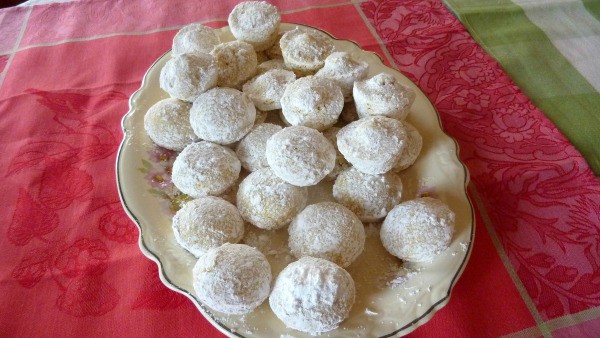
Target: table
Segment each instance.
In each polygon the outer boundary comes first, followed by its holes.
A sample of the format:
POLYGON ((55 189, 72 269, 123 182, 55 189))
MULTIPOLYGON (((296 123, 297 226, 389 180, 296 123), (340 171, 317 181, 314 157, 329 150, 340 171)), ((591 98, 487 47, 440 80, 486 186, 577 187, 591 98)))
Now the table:
MULTIPOLYGON (((0 336, 220 336, 185 297, 169 290, 159 280, 156 265, 144 257, 137 246, 138 230, 123 211, 116 188, 114 169, 116 154, 122 135, 120 120, 128 109, 128 97, 139 87, 143 74, 160 55, 167 51, 178 28, 195 21, 214 27, 223 26, 235 1, 206 2, 139 0, 89 0, 0 9, 0 141, 6 154, 0 163, 3 180, 0 202, 4 216, 0 249, 4 261, 0 269, 0 336)), ((504 71, 485 37, 485 27, 470 24, 477 13, 503 12, 501 7, 461 6, 469 1, 389 1, 298 0, 273 2, 283 12, 283 21, 315 25, 342 39, 349 39, 382 56, 386 63, 410 77, 428 96, 439 112, 445 130, 460 143, 460 156, 472 175, 469 193, 476 210, 476 238, 470 262, 454 290, 449 304, 410 335, 468 337, 595 336, 600 330, 600 182, 584 157, 547 116, 529 97, 542 98, 524 92, 523 78, 504 71), (452 12, 467 23, 468 31, 452 12)), ((585 148, 598 149, 598 134, 590 134, 585 148)))

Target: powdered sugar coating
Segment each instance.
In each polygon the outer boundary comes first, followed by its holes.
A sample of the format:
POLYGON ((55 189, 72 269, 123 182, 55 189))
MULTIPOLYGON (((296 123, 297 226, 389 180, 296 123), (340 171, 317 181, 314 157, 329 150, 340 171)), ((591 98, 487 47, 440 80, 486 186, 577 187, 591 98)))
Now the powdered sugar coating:
POLYGON ((202 139, 224 145, 230 144, 239 140, 247 134, 252 128, 254 124, 256 116, 256 110, 254 105, 247 95, 233 88, 222 88, 218 87, 210 90, 200 95, 194 102, 190 114, 190 123, 195 133, 202 139))
POLYGON ((186 54, 173 56, 170 60, 166 62, 160 74, 159 83, 160 87, 168 93, 171 97, 180 99, 185 101, 192 102, 202 93, 211 88, 217 85, 218 70, 216 61, 210 54, 202 53, 186 54))
POLYGON ((335 264, 323 259, 311 257, 304 257, 290 264, 278 275, 269 298, 271 308, 278 318, 284 322, 287 327, 314 335, 332 330, 338 327, 341 322, 348 317, 355 300, 355 284, 349 273, 335 264))
POLYGON ((168 98, 160 101, 149 108, 144 117, 144 129, 153 142, 162 147, 173 150, 180 151, 190 143, 198 141, 198 139, 190 125, 189 119, 191 104, 187 102, 172 98, 168 98))
POLYGON ((337 148, 337 134, 341 128, 335 127, 331 127, 322 132, 323 134, 334 146, 336 150, 336 162, 334 168, 326 177, 326 179, 331 180, 335 180, 339 173, 345 170, 350 167, 350 165, 339 151, 337 148))
POLYGON ((454 230, 455 214, 440 200, 428 197, 423 197, 401 203, 390 211, 382 225, 380 235, 383 245, 391 254, 403 260, 413 262, 425 262, 430 261, 438 254, 449 247, 454 230))
POLYGON ((358 120, 347 125, 340 130, 337 136, 337 143, 339 151, 343 154, 347 161, 351 163, 356 169, 368 174, 382 174, 387 172, 392 168, 399 158, 402 153, 407 142, 407 134, 403 124, 398 120, 382 116, 370 116, 358 120))
POLYGON ((240 185, 237 195, 237 205, 241 215, 247 221, 257 227, 263 229, 272 230, 280 228, 286 225, 306 206, 307 200, 307 192, 305 187, 298 187, 290 184, 277 177, 270 168, 263 168, 252 173, 245 178, 240 185))
POLYGON ((275 60, 270 60, 260 63, 257 67, 257 73, 260 74, 264 73, 270 70, 275 69, 288 70, 284 63, 282 59, 273 59, 275 60))
POLYGON ((400 157, 394 166, 392 170, 398 172, 403 170, 409 167, 414 164, 420 153, 423 145, 423 139, 421 135, 417 129, 411 124, 405 121, 403 121, 404 126, 406 130, 408 136, 407 141, 405 148, 400 157))
POLYGON ((334 52, 325 59, 324 66, 315 75, 315 76, 327 78, 331 79, 341 88, 344 99, 347 102, 352 100, 352 94, 354 82, 365 79, 367 75, 369 66, 367 62, 354 60, 348 52, 334 52))
POLYGON ((173 39, 172 48, 173 55, 201 53, 210 53, 214 47, 220 43, 220 40, 214 29, 198 23, 194 23, 187 25, 180 29, 173 39))
POLYGON ((233 8, 228 18, 228 23, 231 31, 235 38, 252 44, 256 51, 262 51, 272 46, 275 42, 277 38, 277 34, 281 19, 278 9, 274 6, 263 1, 246 1, 240 3, 233 8))
POLYGON ((262 123, 255 126, 238 144, 236 148, 236 154, 241 163, 243 168, 251 172, 268 167, 269 165, 266 158, 266 148, 267 140, 274 134, 283 129, 281 126, 268 123, 262 123))
POLYGON ((301 126, 291 126, 283 129, 270 137, 267 142, 266 153, 267 161, 275 174, 284 181, 297 186, 307 186, 314 185, 320 182, 326 175, 332 171, 335 165, 336 151, 334 147, 321 133, 314 129, 301 126))
POLYGON ((363 224, 360 220, 352 211, 340 204, 333 202, 322 202, 308 206, 289 224, 289 244, 291 252, 297 257, 311 256, 329 260, 344 268, 350 265, 363 250, 365 242, 365 233, 363 224))
POLYGON ((266 111, 278 109, 282 108, 280 101, 287 86, 296 80, 295 74, 291 71, 279 69, 271 69, 255 77, 247 82, 243 86, 243 92, 248 95, 258 109, 266 111))
POLYGON ((240 241, 244 234, 244 222, 238 210, 234 205, 219 197, 207 196, 187 202, 182 207, 173 217, 172 225, 175 238, 180 245, 197 257, 199 257, 209 249, 216 248, 226 243, 236 243, 240 241))
POLYGON ((325 60, 333 51, 334 47, 330 37, 323 33, 316 31, 311 31, 298 27, 293 30, 288 31, 284 33, 279 42, 282 53, 282 56, 287 67, 302 74, 311 74, 323 67, 325 60))
POLYGON ((287 86, 281 98, 281 104, 282 112, 288 122, 295 126, 304 126, 316 129, 321 131, 327 129, 337 122, 344 105, 344 99, 340 88, 332 80, 314 76, 306 76, 298 79, 287 86))
POLYGON ((231 244, 227 243, 220 247, 210 250, 199 258, 193 269, 193 286, 199 300, 215 310, 227 314, 242 314, 249 313, 261 304, 269 296, 272 277, 271 268, 265 256, 256 249, 244 244, 231 244))
POLYGON ((401 202, 403 184, 399 176, 392 172, 378 175, 364 174, 353 167, 339 174, 333 187, 333 195, 336 201, 345 206, 355 213, 362 222, 375 222, 383 219, 391 209, 401 202))
POLYGON ((415 92, 409 88, 401 84, 394 76, 384 73, 380 73, 369 79, 355 82, 353 90, 354 99, 359 117, 381 115, 401 120, 405 119, 415 98, 415 92))
POLYGON ((218 195, 224 192, 235 183, 239 175, 242 166, 232 150, 214 143, 202 141, 187 146, 176 158, 173 164, 172 175, 172 180, 176 187, 182 192, 194 198, 197 198, 209 195, 218 195))
POLYGON ((252 46, 245 42, 238 40, 219 44, 211 51, 211 55, 214 56, 218 70, 218 76, 217 85, 223 87, 240 88, 242 84, 252 77, 255 73, 258 62, 256 53, 252 46))

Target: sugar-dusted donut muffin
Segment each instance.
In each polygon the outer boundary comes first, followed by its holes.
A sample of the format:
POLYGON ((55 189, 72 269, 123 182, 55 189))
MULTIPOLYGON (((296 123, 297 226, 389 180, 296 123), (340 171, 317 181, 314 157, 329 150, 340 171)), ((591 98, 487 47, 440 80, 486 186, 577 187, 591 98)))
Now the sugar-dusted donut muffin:
POLYGON ((242 88, 243 92, 247 94, 257 108, 264 111, 268 111, 277 109, 281 109, 281 99, 287 86, 296 80, 295 74, 291 71, 280 69, 271 69, 255 77, 244 84, 242 88))
POLYGON ((355 300, 355 284, 349 273, 335 264, 323 259, 311 257, 304 257, 286 266, 276 279, 269 300, 270 307, 276 315, 287 327, 314 335, 332 330, 338 327, 341 322, 348 317, 355 300))
POLYGON ((352 94, 354 82, 365 79, 368 73, 368 63, 366 62, 354 60, 348 52, 334 52, 325 59, 324 66, 314 75, 321 77, 332 79, 341 89, 346 102, 352 100, 352 94))
POLYGON ((420 153, 423 145, 423 139, 421 135, 417 129, 411 124, 405 121, 403 121, 408 136, 407 143, 400 157, 394 166, 392 170, 398 172, 403 170, 409 167, 414 164, 420 153))
POLYGON ((357 120, 347 125, 338 132, 337 139, 338 150, 343 154, 347 161, 360 171, 369 174, 382 174, 388 172, 396 164, 406 145, 408 136, 402 122, 395 119, 382 116, 371 116, 357 120))
POLYGON ((307 192, 305 187, 298 187, 290 184, 277 177, 270 168, 263 168, 252 173, 245 178, 240 185, 237 195, 236 203, 241 215, 245 220, 259 228, 270 230, 281 228, 286 225, 306 206, 307 200, 307 192))
POLYGON ((211 28, 198 23, 192 23, 181 28, 177 33, 173 39, 172 48, 172 53, 175 55, 201 53, 210 53, 214 47, 220 43, 220 40, 214 29, 211 28))
POLYGON ((216 248, 226 243, 236 243, 240 241, 244 234, 244 222, 237 209, 234 205, 219 197, 206 196, 185 203, 179 211, 173 216, 172 226, 176 240, 181 246, 193 254, 194 256, 199 257, 209 249, 216 248))
POLYGON ((393 172, 377 175, 366 174, 358 171, 354 167, 340 173, 337 178, 333 187, 333 195, 336 201, 345 206, 355 213, 362 222, 373 222, 381 220, 386 216, 388 212, 400 202, 402 195, 403 186, 400 177, 393 172))
POLYGON ((271 136, 267 142, 266 152, 267 162, 278 177, 291 184, 299 186, 310 186, 319 183, 326 175, 332 171, 335 165, 336 155, 336 151, 334 147, 321 133, 314 129, 301 126, 293 126, 285 128, 271 136))
POLYGON ((253 127, 256 116, 256 109, 249 97, 245 94, 233 88, 223 88, 219 87, 210 90, 200 95, 194 102, 190 114, 190 123, 196 135, 202 139, 224 145, 230 144, 239 140, 247 134, 253 127))
POLYGON ((340 204, 333 202, 322 202, 308 206, 289 224, 289 244, 292 254, 297 257, 311 256, 329 260, 345 268, 352 263, 364 249, 365 239, 364 226, 360 220, 352 211, 340 204))
POLYGON ((271 267, 264 254, 252 247, 242 244, 231 244, 227 243, 217 248, 211 249, 199 258, 192 271, 194 289, 199 300, 214 310, 227 314, 246 314, 258 307, 269 296, 272 279, 271 267))
POLYGON ((186 54, 173 56, 170 60, 166 62, 160 74, 159 82, 160 88, 167 92, 171 97, 180 99, 185 101, 192 102, 202 93, 211 88, 217 85, 218 70, 216 61, 210 54, 202 53, 186 54))
POLYGON ((320 77, 312 76, 306 76, 298 79, 287 86, 281 98, 281 104, 282 112, 288 122, 293 125, 310 127, 321 131, 327 129, 337 122, 344 105, 344 99, 340 88, 332 80, 320 77))
POLYGON ((152 141, 158 145, 165 148, 177 151, 181 151, 189 144, 198 141, 198 139, 190 125, 189 119, 191 104, 187 102, 172 98, 160 100, 148 109, 144 117, 144 127, 146 132, 152 141))
POLYGON ((353 89, 353 95, 359 117, 363 117, 375 115, 381 115, 401 120, 405 119, 415 98, 415 92, 409 88, 401 84, 394 76, 385 73, 381 73, 369 79, 355 82, 353 89))
POLYGON ((230 149, 211 142, 201 141, 187 146, 176 158, 173 164, 172 173, 172 180, 175 186, 182 192, 194 198, 210 195, 218 195, 226 191, 237 179, 241 169, 241 165, 234 152, 230 149))
POLYGON ((242 84, 252 77, 256 72, 256 68, 258 63, 256 53, 251 45, 242 41, 236 40, 219 44, 211 51, 211 55, 215 58, 218 70, 218 76, 217 85, 223 87, 240 88, 242 84))
POLYGON ((454 229, 455 215, 446 204, 436 198, 422 197, 399 204, 389 212, 382 225, 380 235, 383 245, 391 254, 403 260, 413 262, 421 262, 430 261, 438 254, 448 248, 451 241, 454 229))
POLYGON ((336 162, 334 168, 326 177, 326 179, 331 180, 335 180, 339 173, 346 169, 350 167, 350 165, 339 151, 337 148, 337 134, 341 128, 335 127, 331 127, 322 132, 323 134, 334 146, 336 150, 336 162))
POLYGON ((241 163, 243 168, 251 172, 268 167, 269 165, 266 158, 266 148, 267 140, 274 134, 283 129, 280 126, 269 123, 262 123, 255 126, 238 144, 236 148, 236 154, 241 163))
POLYGON ((251 44, 256 51, 262 51, 272 46, 276 41, 281 18, 277 7, 263 1, 246 1, 240 3, 233 8, 228 18, 229 28, 236 39, 244 41, 251 44))
POLYGON ((282 59, 273 59, 275 60, 270 60, 260 63, 257 67, 257 74, 261 74, 273 69, 276 69, 287 70, 287 69, 282 59))
POLYGON ((324 33, 312 30, 298 27, 284 33, 280 40, 280 46, 282 53, 283 60, 288 68, 303 75, 309 74, 313 74, 319 69, 323 67, 326 58, 333 52, 334 48, 331 38, 324 33))

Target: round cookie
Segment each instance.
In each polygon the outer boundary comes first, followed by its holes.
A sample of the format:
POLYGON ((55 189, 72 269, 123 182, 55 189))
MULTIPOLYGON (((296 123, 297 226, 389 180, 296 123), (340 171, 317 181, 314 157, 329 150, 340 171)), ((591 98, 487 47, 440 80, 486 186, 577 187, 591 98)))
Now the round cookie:
POLYGON ((191 126, 198 137, 202 139, 224 145, 233 143, 244 137, 253 127, 256 116, 256 109, 252 102, 247 95, 233 88, 223 88, 219 87, 210 90, 200 95, 194 102, 190 114, 190 120, 191 126))
POLYGON ((256 249, 244 244, 231 244, 227 243, 220 247, 211 249, 199 258, 192 271, 193 281, 193 286, 199 301, 217 311, 227 314, 246 314, 258 307, 269 295, 272 278, 271 267, 265 256, 256 249))
POLYGON ((290 264, 281 271, 274 284, 269 300, 270 307, 276 315, 287 327, 314 335, 332 330, 338 327, 341 322, 348 317, 355 300, 355 284, 349 273, 335 264, 323 259, 308 257, 304 257, 290 264))
POLYGON ((217 85, 218 70, 216 61, 210 54, 202 53, 186 54, 173 56, 170 60, 166 62, 160 74, 159 82, 160 88, 167 92, 171 97, 190 102, 193 102, 200 94, 217 85))
POLYGON ((449 247, 454 230, 455 214, 440 200, 428 197, 422 197, 399 204, 389 212, 382 225, 380 233, 381 240, 383 245, 389 253, 405 261, 416 262, 423 262, 430 261, 438 254, 449 247))
POLYGON ((158 145, 165 148, 177 151, 181 151, 189 144, 198 141, 198 137, 195 134, 189 123, 189 119, 191 104, 187 102, 172 98, 160 100, 148 109, 144 117, 144 127, 146 132, 152 141, 158 145))
POLYGON ((193 23, 188 25, 187 25, 180 29, 173 39, 172 48, 172 53, 175 55, 201 53, 210 53, 216 45, 220 44, 220 40, 214 29, 211 28, 198 23, 193 23))
POLYGON ((218 247, 226 243, 236 243, 240 241, 244 234, 244 222, 238 210, 234 205, 219 197, 205 196, 185 203, 179 211, 173 217, 172 227, 174 232, 175 238, 180 245, 197 257, 199 257, 210 249, 218 247))
POLYGON ((334 47, 330 37, 323 33, 316 31, 298 27, 293 30, 288 31, 284 33, 280 40, 280 47, 282 52, 282 56, 286 66, 290 69, 302 75, 313 74, 319 69, 323 67, 325 60, 333 51, 334 47))
POLYGON ((252 173, 245 178, 240 185, 237 195, 237 206, 243 218, 250 223, 259 228, 263 229, 272 230, 280 228, 286 225, 306 206, 307 200, 307 193, 306 188, 292 185, 282 180, 274 174, 270 168, 263 168, 252 173))
POLYGON ((340 88, 332 80, 320 77, 312 76, 306 76, 298 79, 287 86, 281 98, 281 104, 282 112, 288 122, 295 126, 304 126, 316 129, 321 131, 330 127, 336 123, 344 106, 344 99, 340 88))
POLYGON ((338 132, 337 139, 338 150, 343 154, 347 161, 360 171, 369 174, 382 174, 387 172, 394 166, 401 155, 406 145, 408 136, 404 127, 403 123, 395 119, 382 116, 371 116, 357 120, 347 125, 338 132))
POLYGON ((172 175, 172 180, 175 186, 182 192, 194 198, 197 198, 209 195, 218 195, 224 192, 234 184, 238 177, 241 169, 241 165, 235 154, 231 149, 206 141, 201 141, 187 146, 176 158, 173 164, 172 175))
POLYGON ((324 66, 315 75, 315 76, 327 78, 331 79, 341 88, 344 99, 347 102, 352 100, 352 94, 354 82, 365 79, 368 72, 368 63, 354 60, 348 52, 334 52, 325 59, 324 66))
POLYGON ((252 77, 256 72, 258 62, 256 53, 251 45, 242 41, 238 40, 219 44, 211 51, 211 55, 215 58, 218 70, 217 86, 223 87, 240 88, 242 84, 252 77))
POLYGON ((238 144, 236 148, 236 154, 243 168, 251 172, 264 168, 269 166, 265 155, 267 141, 271 136, 281 130, 283 130, 281 126, 276 125, 269 123, 260 123, 253 128, 238 144))
POLYGON ((363 224, 355 214, 347 208, 340 204, 332 202, 322 202, 315 204, 309 205, 296 216, 289 226, 289 245, 292 254, 297 257, 311 256, 329 260, 344 268, 349 265, 363 252, 365 241, 365 232, 363 224))
POLYGON ((399 172, 413 165, 420 153, 423 145, 423 139, 421 135, 417 129, 411 124, 405 121, 403 121, 408 137, 406 146, 400 157, 394 166, 392 170, 398 172, 399 172))
POLYGON ((231 32, 236 39, 244 41, 251 44, 256 51, 262 51, 272 46, 278 38, 277 34, 281 19, 278 8, 264 1, 246 1, 240 3, 233 8, 228 18, 228 22, 231 32))
POLYGON ((377 175, 366 174, 358 171, 354 167, 340 173, 335 182, 333 188, 333 195, 336 201, 345 206, 355 213, 362 222, 375 222, 383 219, 391 209, 395 207, 401 200, 403 187, 402 182, 399 176, 393 172, 377 175))
POLYGON ((310 186, 319 183, 326 175, 332 171, 335 165, 336 155, 336 151, 333 145, 317 130, 301 126, 294 126, 285 128, 271 136, 267 142, 266 152, 267 162, 277 176, 288 183, 298 186, 310 186))
POLYGON ((359 117, 374 116, 381 115, 400 120, 404 120, 408 114, 411 106, 415 98, 415 92, 402 84, 393 76, 385 73, 381 73, 369 79, 362 81, 356 81, 353 88, 353 95, 359 117))
POLYGON ((282 108, 281 103, 281 99, 287 86, 295 81, 296 77, 294 73, 290 71, 281 69, 271 69, 255 77, 244 84, 242 88, 243 92, 247 94, 257 108, 264 111, 268 111, 282 108))

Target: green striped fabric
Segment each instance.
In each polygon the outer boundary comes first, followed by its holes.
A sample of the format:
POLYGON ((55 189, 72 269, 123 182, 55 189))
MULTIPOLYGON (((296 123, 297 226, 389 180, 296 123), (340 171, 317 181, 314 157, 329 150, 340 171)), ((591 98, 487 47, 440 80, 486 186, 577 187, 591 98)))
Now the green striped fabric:
POLYGON ((600 95, 599 91, 600 54, 589 60, 582 60, 581 55, 585 55, 586 49, 597 50, 600 46, 590 46, 590 41, 600 41, 600 20, 600 1, 552 1, 543 3, 521 0, 510 1, 504 0, 445 0, 446 5, 452 10, 474 38, 491 56, 495 58, 511 78, 563 133, 585 158, 596 175, 600 176, 600 95), (586 24, 582 32, 578 32, 579 27, 577 20, 570 20, 568 25, 556 28, 543 23, 552 23, 560 13, 584 16, 592 21, 593 25, 586 24), (567 36, 557 36, 558 29, 572 32, 567 36), (591 62, 595 62, 590 71, 583 68, 582 61, 590 68, 591 62), (578 43, 586 45, 569 50, 570 46, 578 43), (565 57, 569 52, 575 56, 565 57))

